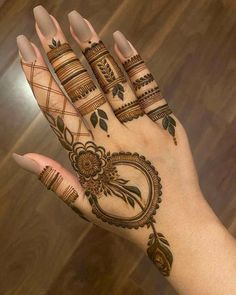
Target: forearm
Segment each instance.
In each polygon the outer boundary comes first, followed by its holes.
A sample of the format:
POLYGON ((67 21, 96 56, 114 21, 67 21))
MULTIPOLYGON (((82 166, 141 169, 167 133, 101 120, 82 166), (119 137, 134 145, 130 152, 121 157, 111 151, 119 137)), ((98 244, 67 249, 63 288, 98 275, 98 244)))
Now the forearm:
POLYGON ((236 244, 234 239, 222 225, 200 193, 195 196, 187 199, 184 197, 179 199, 179 205, 182 209, 181 211, 176 208, 169 210, 160 210, 159 221, 157 219, 157 226, 158 232, 163 232, 170 243, 173 256, 173 262, 170 274, 167 278, 179 294, 195 295, 204 294, 210 295, 236 294, 236 286, 234 278, 236 277, 236 244))

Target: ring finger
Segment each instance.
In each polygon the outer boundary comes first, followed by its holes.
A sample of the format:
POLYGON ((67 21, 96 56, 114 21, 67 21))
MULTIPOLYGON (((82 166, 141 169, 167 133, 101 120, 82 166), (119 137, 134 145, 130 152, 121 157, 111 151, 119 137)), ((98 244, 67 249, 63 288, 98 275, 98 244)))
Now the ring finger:
POLYGON ((98 82, 112 107, 116 116, 120 122, 125 123, 144 116, 144 113, 138 102, 136 97, 132 89, 127 81, 123 72, 119 67, 114 59, 102 42, 90 23, 86 20, 75 10, 68 14, 70 23, 72 35, 78 44, 91 67, 96 77, 98 82))

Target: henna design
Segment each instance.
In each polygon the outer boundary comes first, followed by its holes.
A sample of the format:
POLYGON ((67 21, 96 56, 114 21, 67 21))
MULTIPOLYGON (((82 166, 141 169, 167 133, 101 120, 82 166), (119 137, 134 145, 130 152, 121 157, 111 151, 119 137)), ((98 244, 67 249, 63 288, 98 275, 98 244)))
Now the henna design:
POLYGON ((167 103, 165 105, 158 107, 154 109, 147 113, 147 115, 154 121, 158 121, 156 120, 162 119, 162 124, 164 129, 168 131, 169 133, 173 138, 175 145, 177 145, 177 141, 175 136, 175 132, 176 122, 172 116, 171 118, 170 114, 172 114, 172 112, 167 103))
POLYGON ((141 109, 138 101, 136 100, 135 100, 123 105, 119 108, 115 110, 114 109, 114 113, 119 120, 122 123, 130 121, 144 115, 145 114, 143 110, 141 109))
MULTIPOLYGON (((79 100, 79 106, 77 103, 76 107, 79 111, 82 116, 83 116, 93 111, 93 116, 95 110, 106 102, 105 98, 95 85, 93 81, 79 60, 73 52, 71 48, 68 43, 61 44, 61 42, 53 39, 50 47, 52 50, 47 54, 50 62, 52 65, 61 83, 64 87, 73 104, 79 100), (88 97, 91 92, 94 92, 94 95, 90 98, 88 97)), ((99 125, 102 130, 107 131, 108 127, 106 122, 104 120, 100 120, 99 125)))
POLYGON ((99 94, 95 96, 90 99, 86 99, 86 101, 82 104, 80 105, 79 110, 80 114, 83 116, 88 114, 94 111, 99 107, 105 103, 106 101, 105 97, 100 93, 99 94))
POLYGON ((61 197, 61 199, 76 212, 79 216, 87 221, 89 221, 84 216, 82 212, 76 207, 74 207, 74 203, 77 198, 79 197, 77 191, 70 185, 63 183, 64 180, 60 173, 56 171, 56 170, 49 166, 45 166, 45 167, 42 171, 39 176, 39 180, 45 185, 48 190, 51 190, 61 197))
POLYGON ((146 68, 145 67, 144 61, 142 60, 141 56, 137 54, 137 55, 134 56, 127 60, 123 63, 124 68, 129 76, 130 77, 131 77, 137 73, 138 72, 139 72, 146 68))
POLYGON ((154 78, 151 73, 147 73, 149 74, 146 74, 143 76, 137 79, 133 82, 134 89, 137 90, 141 88, 146 85, 147 85, 153 81, 154 81, 154 78))
POLYGON ((138 96, 137 97, 139 103, 143 109, 145 109, 147 108, 158 101, 157 97, 160 96, 160 90, 158 86, 155 87, 147 90, 145 92, 138 96))
POLYGON ((84 50, 84 54, 88 61, 104 93, 108 93, 111 90, 114 98, 116 96, 122 100, 124 99, 124 88, 122 83, 127 82, 124 75, 117 64, 104 45, 102 41, 97 42, 99 43, 94 43, 89 47, 84 50))
POLYGON ((96 90, 96 86, 79 60, 73 52, 71 48, 68 43, 60 44, 47 53, 48 58, 54 69, 61 83, 65 89, 72 102, 85 98, 92 91, 96 90))
POLYGON ((67 98, 57 86, 56 82, 50 74, 49 76, 49 69, 41 64, 33 63, 28 63, 21 61, 22 66, 26 72, 31 72, 27 80, 33 92, 35 97, 38 97, 37 102, 40 108, 43 112, 47 120, 50 120, 50 117, 47 117, 46 113, 50 113, 53 117, 60 116, 65 120, 70 120, 76 117, 78 122, 78 126, 77 130, 73 130, 72 134, 77 140, 83 137, 91 137, 87 130, 82 123, 82 120, 78 116, 77 111, 72 107, 67 98), (58 102, 55 105, 55 100, 58 102), (37 76, 37 79, 34 78, 37 76), (41 81, 40 83, 37 81, 41 81))
POLYGON ((53 37, 52 40, 52 44, 49 44, 49 48, 52 49, 58 48, 62 45, 61 44, 60 40, 55 40, 53 37))
POLYGON ((70 131, 64 124, 63 120, 59 117, 51 119, 51 126, 57 135, 64 148, 69 152, 69 158, 74 169, 77 172, 81 186, 84 188, 85 194, 92 208, 92 213, 104 222, 120 227, 131 229, 137 229, 145 226, 152 229, 153 233, 149 237, 147 252, 148 256, 165 276, 169 275, 173 259, 168 242, 162 234, 156 232, 154 215, 155 215, 161 201, 161 180, 154 166, 142 156, 137 153, 124 152, 114 153, 106 152, 105 148, 101 146, 97 146, 94 142, 89 141, 84 144, 80 142, 75 141, 70 131), (116 198, 134 210, 131 216, 126 215, 122 216, 113 213, 106 209, 101 201, 103 198, 116 198), (123 165, 127 169, 133 169, 139 172, 145 180, 147 185, 148 191, 144 194, 143 189, 133 185, 131 181, 121 177, 119 171, 123 165), (148 197, 144 201, 144 195, 148 197))
POLYGON ((95 128, 98 122, 99 122, 99 124, 100 128, 107 132, 108 128, 106 121, 107 119, 108 121, 108 117, 106 113, 106 112, 101 109, 98 109, 96 110, 91 114, 90 119, 91 122, 94 128, 95 128))

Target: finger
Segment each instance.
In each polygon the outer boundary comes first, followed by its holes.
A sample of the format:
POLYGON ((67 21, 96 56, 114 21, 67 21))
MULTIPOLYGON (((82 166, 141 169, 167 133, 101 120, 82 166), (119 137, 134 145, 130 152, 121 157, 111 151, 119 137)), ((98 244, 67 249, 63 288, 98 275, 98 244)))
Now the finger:
POLYGON ((139 104, 133 92, 122 71, 119 67, 114 59, 104 45, 90 23, 86 20, 76 11, 73 11, 68 15, 71 27, 71 34, 80 47, 92 69, 101 87, 112 107, 117 118, 123 123, 142 117, 144 113, 139 104))
POLYGON ((117 121, 110 106, 101 92, 96 86, 84 67, 74 53, 68 43, 57 21, 51 16, 48 13, 42 6, 37 6, 34 10, 34 14, 36 22, 36 30, 43 47, 56 74, 72 102, 76 108, 84 118, 89 128, 93 133, 93 135, 109 135, 112 128, 116 128, 118 126, 114 126, 117 121))
POLYGON ((77 178, 74 176, 67 170, 58 163, 51 159, 41 155, 32 153, 23 155, 23 156, 14 153, 12 156, 13 158, 19 166, 28 171, 34 173, 47 189, 55 192, 57 196, 75 211, 82 218, 88 221, 89 215, 89 204, 87 200, 84 196, 83 188, 79 184, 77 178))
MULTIPOLYGON (((17 43, 20 53, 21 62, 23 70, 39 106, 51 126, 59 117, 65 122, 65 124, 70 130, 75 139, 84 142, 91 138, 90 134, 80 118, 78 116, 77 112, 58 86, 47 67, 40 52, 36 46, 30 42, 25 36, 22 35, 17 37, 17 43)), ((51 129, 58 135, 54 128, 51 129)))
POLYGON ((121 32, 117 31, 113 35, 115 43, 114 49, 119 59, 123 65, 126 72, 129 77, 132 84, 140 105, 147 115, 154 121, 160 124, 163 128, 167 130, 173 138, 176 145, 175 131, 176 121, 173 115, 171 110, 168 105, 166 101, 161 94, 159 87, 154 78, 145 64, 141 57, 133 46, 125 37, 121 32))

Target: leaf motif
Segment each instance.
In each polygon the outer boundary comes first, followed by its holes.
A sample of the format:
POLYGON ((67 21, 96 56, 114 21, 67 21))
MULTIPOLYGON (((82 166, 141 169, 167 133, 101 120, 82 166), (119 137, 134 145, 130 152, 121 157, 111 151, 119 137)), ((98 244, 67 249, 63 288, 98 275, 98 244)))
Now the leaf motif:
POLYGON ((175 129, 173 125, 169 124, 168 127, 168 132, 173 136, 175 136, 175 129))
POLYGON ((55 39, 53 37, 52 39, 52 43, 55 48, 57 44, 57 43, 55 39))
POLYGON ((169 124, 169 121, 167 116, 165 116, 162 121, 163 128, 166 130, 169 124))
POLYGON ((100 61, 97 65, 101 71, 107 81, 108 82, 110 83, 115 80, 115 77, 113 72, 109 64, 106 59, 102 59, 104 60, 100 61))
POLYGON ((108 129, 106 121, 102 120, 104 119, 99 119, 99 125, 103 130, 107 132, 107 128, 108 129))
POLYGON ((119 90, 117 87, 117 85, 115 85, 112 90, 113 97, 115 97, 117 94, 119 90))
POLYGON ((117 84, 118 91, 119 90, 122 92, 124 92, 124 88, 122 84, 117 84))
POLYGON ((101 118, 109 120, 108 119, 108 117, 106 113, 104 113, 106 112, 101 109, 97 109, 98 113, 98 114, 101 118))
POLYGON ((123 92, 119 91, 118 94, 118 96, 122 101, 124 97, 123 92))
POLYGON ((73 143, 73 135, 70 130, 66 127, 64 133, 64 135, 66 142, 70 145, 74 144, 73 143))
POLYGON ((129 182, 128 180, 124 180, 124 179, 119 178, 115 180, 117 181, 117 182, 121 184, 125 184, 129 182))
POLYGON ((49 123, 50 124, 54 126, 56 125, 55 119, 54 118, 50 113, 46 112, 44 112, 44 114, 49 123))
POLYGON ((54 49, 54 46, 53 45, 49 45, 50 50, 51 49, 54 49))
POLYGON ((60 132, 56 127, 55 129, 52 125, 51 127, 53 131, 56 135, 58 138, 62 138, 62 133, 60 133, 60 132))
POLYGON ((106 124, 105 120, 101 119, 99 119, 99 124, 100 128, 107 132, 108 128, 107 123, 106 124))
POLYGON ((93 112, 91 116, 90 115, 90 120, 94 128, 95 128, 98 122, 98 118, 96 112, 93 112))
POLYGON ((127 197, 128 202, 134 209, 135 204, 134 200, 130 197, 127 197))
POLYGON ((61 117, 58 116, 57 119, 57 125, 58 129, 62 132, 64 131, 64 122, 61 117))
POLYGON ((129 191, 135 194, 139 197, 141 198, 141 193, 139 189, 135 186, 128 186, 124 185, 125 188, 129 191))
POLYGON ((171 124, 175 126, 176 126, 176 121, 170 116, 168 116, 168 119, 171 124))
POLYGON ((72 149, 72 147, 66 143, 63 139, 59 138, 59 140, 62 145, 66 150, 71 151, 72 149))

